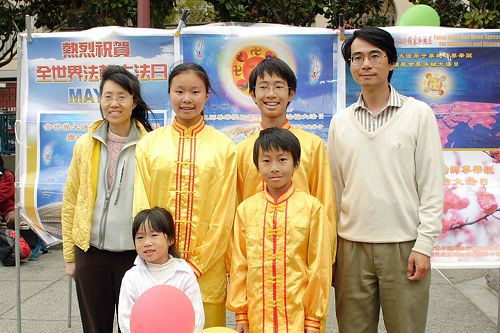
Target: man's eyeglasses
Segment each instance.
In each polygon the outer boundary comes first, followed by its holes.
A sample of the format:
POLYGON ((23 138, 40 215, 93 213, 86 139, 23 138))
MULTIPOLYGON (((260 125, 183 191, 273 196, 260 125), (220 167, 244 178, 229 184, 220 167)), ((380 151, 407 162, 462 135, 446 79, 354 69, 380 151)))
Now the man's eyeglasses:
MULTIPOLYGON (((381 63, 382 59, 382 58, 387 57, 387 56, 379 52, 376 52, 372 53, 367 56, 369 61, 372 65, 377 65, 381 63)), ((357 55, 352 56, 350 60, 352 66, 358 67, 362 65, 365 59, 365 56, 361 54, 355 54, 357 55)))
POLYGON ((266 84, 260 84, 256 86, 255 85, 255 90, 260 93, 263 94, 267 94, 270 90, 272 88, 274 92, 278 94, 286 91, 290 88, 289 87, 283 84, 279 83, 277 84, 270 85, 266 84))
POLYGON ((110 104, 114 101, 115 101, 119 104, 123 104, 124 103, 132 98, 132 96, 125 96, 122 95, 118 96, 102 96, 100 101, 106 104, 110 104))

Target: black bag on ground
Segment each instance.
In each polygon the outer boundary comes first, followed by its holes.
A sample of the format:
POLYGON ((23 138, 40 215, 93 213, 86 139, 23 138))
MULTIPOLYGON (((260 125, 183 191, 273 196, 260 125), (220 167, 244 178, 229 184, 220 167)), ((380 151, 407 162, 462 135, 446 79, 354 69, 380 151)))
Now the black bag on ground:
POLYGON ((0 231, 0 260, 4 265, 5 266, 14 266, 15 264, 15 258, 12 254, 14 253, 15 245, 15 240, 6 233, 7 229, 5 228, 1 228, 0 231), (12 258, 14 258, 14 262, 12 262, 12 258))
MULTIPOLYGON (((0 228, 0 260, 4 266, 15 266, 15 238, 16 236, 15 231, 4 227, 0 228)), ((20 245, 20 259, 22 260, 27 258, 31 255, 31 250, 26 242, 21 235, 19 239, 20 245)))

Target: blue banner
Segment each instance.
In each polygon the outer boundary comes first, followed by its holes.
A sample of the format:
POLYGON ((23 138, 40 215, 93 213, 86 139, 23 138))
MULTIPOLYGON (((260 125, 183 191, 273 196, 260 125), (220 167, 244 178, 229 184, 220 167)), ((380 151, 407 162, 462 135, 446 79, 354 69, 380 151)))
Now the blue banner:
POLYGON ((318 135, 326 142, 329 123, 336 109, 337 79, 337 70, 334 62, 337 48, 337 37, 331 30, 315 28, 302 28, 269 25, 253 27, 226 27, 216 26, 194 27, 183 30, 181 48, 184 62, 194 62, 199 64, 208 72, 214 91, 209 100, 206 118, 209 123, 229 136, 236 142, 240 142, 260 126, 260 115, 259 110, 248 93, 249 83, 249 76, 253 68, 268 55, 274 55, 286 62, 294 71, 298 82, 296 95, 288 107, 287 116, 292 126, 300 127, 318 135))

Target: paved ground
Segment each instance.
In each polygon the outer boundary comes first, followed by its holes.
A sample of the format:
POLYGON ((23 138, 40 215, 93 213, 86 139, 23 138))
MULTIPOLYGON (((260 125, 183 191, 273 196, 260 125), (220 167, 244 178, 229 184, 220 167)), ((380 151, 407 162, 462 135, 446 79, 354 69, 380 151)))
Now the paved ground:
MULTIPOLYGON (((474 332, 489 333, 499 332, 497 328, 498 299, 496 293, 486 286, 485 276, 486 270, 454 270, 432 271, 431 296, 427 332, 446 333, 474 332)), ((68 302, 69 288, 68 279, 65 274, 61 247, 51 249, 51 253, 41 255, 38 262, 23 262, 21 266, 21 332, 35 332, 39 333, 78 332, 82 331, 74 287, 72 289, 73 300, 71 304, 71 328, 68 328, 68 302)), ((16 287, 16 270, 12 267, 4 267, 0 265, 0 333, 17 333, 16 287)), ((332 300, 328 323, 327 332, 338 332, 335 321, 334 309, 332 300)), ((235 322, 232 314, 228 312, 228 326, 235 322)), ((382 322, 379 327, 379 332, 386 332, 382 322)))

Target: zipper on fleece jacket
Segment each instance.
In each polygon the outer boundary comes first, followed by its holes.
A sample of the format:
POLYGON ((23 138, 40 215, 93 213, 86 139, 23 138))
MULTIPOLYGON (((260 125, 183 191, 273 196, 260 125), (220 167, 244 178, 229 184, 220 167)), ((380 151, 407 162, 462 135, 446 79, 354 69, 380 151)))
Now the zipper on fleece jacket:
MULTIPOLYGON (((109 156, 109 151, 105 141, 101 140, 101 137, 96 137, 103 145, 106 149, 106 160, 103 179, 105 183, 106 193, 104 205, 103 210, 100 221, 99 235, 99 239, 98 248, 104 248, 105 240, 106 235, 105 232, 107 221, 108 210, 110 202, 111 197, 114 189, 117 176, 117 172, 118 168, 115 169, 115 173, 111 184, 108 189, 107 181, 107 177, 109 156)), ((117 190, 117 195, 114 204, 115 206, 118 202, 119 194, 125 168, 126 164, 126 160, 122 161, 123 152, 128 148, 136 144, 137 140, 132 141, 124 144, 118 156, 117 162, 117 166, 122 165, 120 175, 119 184, 117 190)))

